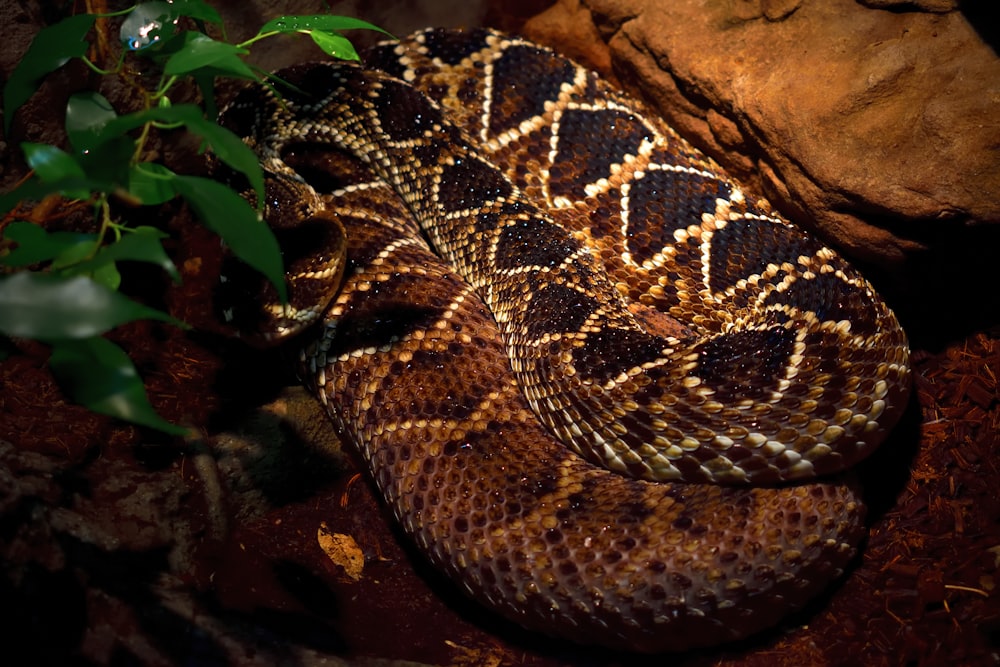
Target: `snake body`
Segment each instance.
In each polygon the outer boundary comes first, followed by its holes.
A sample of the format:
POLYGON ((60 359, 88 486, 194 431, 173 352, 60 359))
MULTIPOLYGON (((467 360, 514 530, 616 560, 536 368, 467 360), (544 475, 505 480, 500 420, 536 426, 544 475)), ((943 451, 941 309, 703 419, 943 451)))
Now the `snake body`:
POLYGON ((532 43, 490 31, 428 30, 371 52, 367 69, 344 63, 305 63, 280 72, 282 100, 261 86, 243 92, 223 117, 258 153, 270 181, 270 219, 308 218, 311 226, 342 225, 346 240, 345 284, 329 304, 330 256, 315 257, 313 242, 286 245, 293 304, 273 311, 276 330, 311 332, 301 355, 302 371, 340 431, 356 446, 397 520, 426 556, 476 599, 526 627, 575 641, 640 651, 681 650, 744 637, 774 624, 839 575, 862 536, 863 505, 853 485, 841 478, 811 480, 844 469, 870 452, 897 420, 908 393, 908 347, 899 323, 865 280, 830 248, 780 218, 654 116, 586 70, 532 43))

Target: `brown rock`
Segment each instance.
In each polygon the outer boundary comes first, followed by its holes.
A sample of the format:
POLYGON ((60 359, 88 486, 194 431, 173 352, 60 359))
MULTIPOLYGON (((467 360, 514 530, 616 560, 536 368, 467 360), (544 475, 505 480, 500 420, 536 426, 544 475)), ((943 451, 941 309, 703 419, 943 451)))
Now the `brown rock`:
POLYGON ((911 296, 933 294, 943 312, 976 310, 992 324, 1000 320, 995 297, 996 281, 986 268, 991 254, 977 247, 1000 240, 1000 201, 989 193, 1000 193, 1000 59, 960 11, 947 11, 950 2, 906 3, 928 11, 881 11, 847 0, 813 3, 767 0, 708 4, 689 0, 667 3, 637 0, 563 0, 525 26, 528 34, 562 51, 566 31, 552 30, 551 25, 594 25, 573 31, 575 41, 597 33, 603 43, 576 47, 576 53, 592 53, 588 61, 599 66, 608 60, 624 86, 652 102, 675 128, 705 150, 751 188, 762 192, 789 217, 818 231, 860 261, 874 264, 894 278, 895 286, 911 296))
POLYGON ((958 0, 859 0, 860 3, 868 7, 881 9, 904 10, 918 9, 923 11, 941 13, 952 11, 957 8, 959 4, 958 0))
POLYGON ((613 29, 605 33, 599 32, 593 16, 589 8, 582 5, 580 0, 567 0, 532 18, 525 30, 526 36, 558 46, 561 54, 586 64, 613 82, 617 83, 612 70, 610 53, 604 40, 613 33, 613 29))

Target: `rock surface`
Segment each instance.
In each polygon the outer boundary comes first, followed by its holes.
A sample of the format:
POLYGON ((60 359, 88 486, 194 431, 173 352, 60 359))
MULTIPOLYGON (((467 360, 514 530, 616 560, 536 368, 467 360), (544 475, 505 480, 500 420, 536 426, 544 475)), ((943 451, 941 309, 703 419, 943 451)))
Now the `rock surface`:
POLYGON ((991 251, 1000 235, 1000 180, 1000 63, 986 23, 956 10, 951 2, 906 3, 887 11, 849 0, 807 3, 789 0, 706 3, 687 0, 667 3, 638 0, 562 0, 525 26, 528 35, 612 72, 624 86, 653 103, 679 131, 709 153, 749 187, 762 192, 789 217, 819 231, 854 258, 885 271, 907 297, 931 293, 942 309, 988 310, 986 322, 997 323, 989 271, 991 251))

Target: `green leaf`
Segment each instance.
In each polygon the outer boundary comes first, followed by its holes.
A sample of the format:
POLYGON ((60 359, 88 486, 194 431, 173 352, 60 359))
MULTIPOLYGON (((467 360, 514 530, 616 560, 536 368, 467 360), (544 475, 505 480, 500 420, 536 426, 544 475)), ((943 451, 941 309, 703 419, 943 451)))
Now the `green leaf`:
POLYGON ((192 119, 202 119, 201 109, 195 104, 180 104, 166 107, 157 107, 118 116, 108 121, 97 133, 93 140, 92 148, 100 145, 116 137, 124 136, 127 132, 140 127, 147 123, 156 122, 168 124, 184 123, 192 119))
POLYGON ((113 192, 119 188, 125 189, 129 181, 131 169, 130 162, 136 150, 136 140, 128 136, 117 136, 90 148, 84 153, 78 155, 77 160, 82 166, 88 177, 94 181, 95 189, 105 192, 113 192))
POLYGON ((294 32, 309 32, 313 31, 330 32, 352 29, 365 29, 378 31, 390 37, 394 36, 375 25, 357 18, 322 14, 316 15, 281 16, 264 24, 259 31, 258 35, 275 32, 285 33, 294 32))
POLYGON ((180 282, 180 275, 175 265, 163 249, 161 240, 169 236, 155 227, 141 226, 127 231, 119 241, 102 247, 94 258, 73 267, 74 272, 96 271, 107 265, 113 265, 120 261, 139 261, 155 264, 169 274, 176 284, 180 282))
POLYGON ((68 279, 40 273, 22 272, 0 278, 0 333, 13 337, 22 337, 46 340, 79 339, 98 335, 127 322, 139 319, 153 319, 169 322, 179 326, 186 326, 166 314, 135 302, 117 292, 100 285, 89 277, 79 276, 68 279))
MULTIPOLYGON (((73 156, 52 145, 27 142, 22 142, 22 148, 28 165, 33 169, 40 180, 47 183, 59 182, 65 179, 86 179, 87 175, 82 167, 73 156)), ((79 199, 86 199, 90 193, 89 187, 64 192, 67 197, 79 199)))
POLYGON ((109 122, 118 116, 108 100, 102 95, 95 91, 85 91, 71 96, 67 104, 65 126, 70 143, 75 150, 82 152, 91 149, 101 131, 109 122))
POLYGON ((93 243, 96 239, 96 235, 70 232, 49 232, 37 225, 24 221, 16 221, 9 224, 4 231, 4 240, 17 242, 18 246, 0 259, 0 265, 16 268, 24 267, 54 259, 70 247, 83 242, 93 243))
POLYGON ((0 197, 0 214, 5 213, 22 201, 39 201, 50 194, 59 193, 66 197, 83 200, 89 198, 92 191, 111 192, 128 181, 128 161, 134 148, 134 141, 126 137, 112 137, 106 139, 85 154, 74 156, 52 145, 26 142, 22 144, 28 164, 35 170, 37 175, 0 197))
POLYGON ((176 176, 175 188, 189 203, 207 227, 218 234, 227 244, 236 256, 260 272, 275 285, 283 302, 287 302, 287 290, 284 279, 284 272, 281 252, 273 233, 248 203, 231 189, 211 179, 192 176, 176 176))
POLYGON ((343 60, 347 60, 360 61, 360 57, 350 41, 346 38, 339 34, 316 31, 310 31, 309 34, 313 41, 327 54, 343 60))
POLYGON ((121 284, 121 276, 114 262, 108 262, 98 265, 91 271, 86 274, 74 266, 74 274, 81 275, 88 275, 97 283, 109 289, 117 291, 121 284))
POLYGON ((128 181, 128 192, 144 205, 158 205, 170 200, 178 194, 173 186, 173 172, 160 164, 144 162, 138 164, 130 169, 128 181))
POLYGON ((223 163, 245 175, 257 194, 258 200, 262 205, 264 194, 264 180, 258 157, 238 136, 228 129, 206 119, 199 117, 187 123, 188 128, 194 133, 202 137, 209 145, 214 153, 223 163))
POLYGON ((185 48, 189 40, 198 33, 191 31, 183 31, 164 38, 158 42, 152 44, 147 48, 142 51, 142 55, 154 62, 161 70, 168 60, 174 55, 185 48))
POLYGON ((84 39, 97 17, 91 14, 82 14, 69 17, 53 25, 42 29, 35 37, 24 56, 18 64, 4 87, 3 96, 4 134, 9 136, 10 125, 14 112, 32 96, 42 78, 63 65, 70 59, 84 55, 88 46, 84 39))
POLYGON ((72 399, 90 410, 176 435, 184 435, 188 430, 173 424, 156 414, 150 403, 141 379, 133 363, 122 349, 104 338, 93 337, 70 341, 60 341, 54 344, 49 363, 51 369, 72 399))
POLYGON ((205 67, 215 67, 231 73, 236 76, 252 79, 257 79, 250 68, 237 56, 248 54, 248 50, 238 46, 215 40, 201 33, 189 32, 184 35, 185 39, 184 45, 169 58, 164 66, 164 73, 168 75, 177 75, 189 73, 205 67))
POLYGON ((28 142, 23 142, 21 146, 28 164, 36 173, 41 180, 48 182, 74 177, 85 178, 86 174, 81 166, 74 157, 53 145, 28 142))
POLYGON ((192 78, 198 87, 202 97, 206 118, 217 118, 219 114, 218 106, 215 95, 215 74, 207 69, 202 69, 191 73, 192 78))
POLYGON ((49 182, 45 182, 36 177, 28 179, 13 190, 0 197, 0 214, 6 213, 15 207, 21 201, 40 201, 49 195, 59 193, 69 196, 74 196, 84 192, 90 192, 94 190, 104 190, 107 184, 97 182, 89 177, 79 178, 81 177, 73 176, 49 182))
POLYGON ((222 23, 221 17, 215 9, 204 2, 200 0, 173 0, 172 5, 177 15, 218 24, 222 23))
POLYGON ((58 255, 53 260, 49 269, 62 269, 79 263, 94 255, 98 249, 96 237, 92 240, 82 240, 75 244, 68 246, 58 255))
POLYGON ((264 184, 263 175, 256 155, 232 132, 205 118, 201 109, 194 104, 179 104, 167 107, 159 107, 120 116, 108 122, 95 140, 98 144, 115 136, 119 136, 148 122, 157 122, 171 124, 182 124, 195 134, 204 138, 222 162, 245 175, 261 200, 264 194, 264 184))

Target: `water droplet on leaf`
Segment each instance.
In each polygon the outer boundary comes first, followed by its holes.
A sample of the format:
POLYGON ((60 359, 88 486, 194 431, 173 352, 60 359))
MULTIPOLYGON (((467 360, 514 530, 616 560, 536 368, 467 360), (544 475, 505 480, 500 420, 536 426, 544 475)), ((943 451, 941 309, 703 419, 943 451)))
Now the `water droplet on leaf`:
POLYGON ((123 44, 130 50, 141 50, 159 41, 165 29, 169 30, 177 24, 178 16, 173 7, 167 2, 154 1, 140 4, 131 12, 121 25, 119 36, 123 44))

